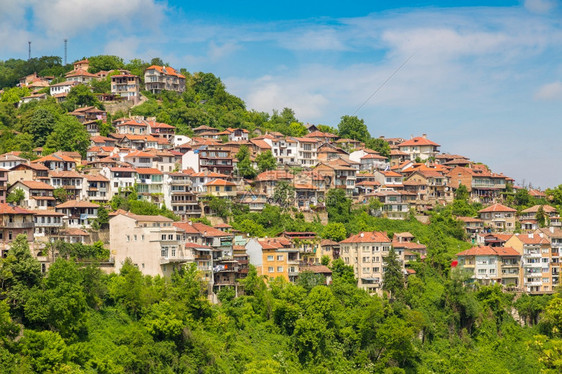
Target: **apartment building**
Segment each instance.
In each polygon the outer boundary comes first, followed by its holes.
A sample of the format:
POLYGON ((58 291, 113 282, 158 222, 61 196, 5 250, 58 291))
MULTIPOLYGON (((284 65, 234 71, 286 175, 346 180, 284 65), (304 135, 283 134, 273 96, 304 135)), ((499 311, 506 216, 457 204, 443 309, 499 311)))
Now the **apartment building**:
POLYGON ((376 293, 381 294, 384 277, 384 272, 386 271, 384 257, 388 256, 391 246, 391 241, 385 233, 373 231, 374 232, 361 232, 346 239, 340 242, 340 258, 348 265, 353 266, 354 272, 358 280, 358 287, 366 290, 371 293, 376 293))
POLYGON ((90 227, 92 221, 97 218, 97 216, 99 205, 91 202, 78 200, 70 200, 55 206, 55 211, 62 213, 66 216, 69 227, 74 228, 90 227))
POLYGON ((111 93, 120 96, 129 100, 138 101, 140 94, 140 77, 130 74, 111 75, 111 93))
POLYGON ((428 139, 426 134, 424 134, 420 137, 414 137, 399 144, 398 145, 398 150, 407 154, 409 159, 412 160, 420 159, 424 161, 430 158, 434 158, 439 152, 440 145, 428 139))
POLYGON ((162 216, 136 215, 131 213, 119 212, 109 219, 110 230, 110 245, 111 255, 115 260, 115 271, 120 271, 125 259, 130 258, 143 274, 154 276, 169 276, 185 263, 193 260, 183 244, 183 230, 173 225, 173 220, 162 216))
POLYGON ((256 267, 258 275, 263 275, 270 279, 281 277, 288 281, 295 281, 298 276, 299 270, 299 250, 293 247, 291 241, 285 238, 273 238, 269 239, 250 239, 245 246, 249 258, 250 264, 256 267))
POLYGON ((513 232, 515 229, 516 216, 515 218, 516 209, 510 208, 502 204, 496 203, 479 211, 480 217, 484 224, 484 226, 490 228, 495 231, 500 232, 513 232))
POLYGON ((173 68, 165 66, 160 66, 152 65, 146 69, 144 74, 145 82, 145 88, 154 94, 162 92, 163 90, 179 92, 180 93, 185 91, 186 85, 186 80, 185 76, 179 73, 173 68))
POLYGON ((532 234, 516 234, 506 241, 505 246, 515 248, 522 257, 521 263, 522 269, 520 280, 520 284, 524 291, 532 293, 534 292, 549 291, 553 291, 551 264, 551 252, 550 241, 541 234, 530 233, 532 234))
POLYGON ((21 205, 27 209, 43 209, 54 208, 55 204, 55 199, 53 195, 54 187, 46 183, 40 181, 26 180, 16 181, 10 188, 9 191, 12 192, 18 189, 23 190, 25 198, 21 205))
POLYGON ((500 247, 478 246, 457 254, 459 263, 459 267, 470 274, 472 279, 482 284, 490 284, 499 283, 507 287, 519 288, 520 282, 520 268, 521 254, 513 248, 509 247, 500 247))
POLYGON ((27 237, 29 242, 33 241, 34 224, 33 219, 33 212, 22 208, 5 203, 0 203, 0 247, 2 250, 1 256, 5 258, 5 253, 2 251, 9 249, 10 243, 20 234, 25 234, 27 237))

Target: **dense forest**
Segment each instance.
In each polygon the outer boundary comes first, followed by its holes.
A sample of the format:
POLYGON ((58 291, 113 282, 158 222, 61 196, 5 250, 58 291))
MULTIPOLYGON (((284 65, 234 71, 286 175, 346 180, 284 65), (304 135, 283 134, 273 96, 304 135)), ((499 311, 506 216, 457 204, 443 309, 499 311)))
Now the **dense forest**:
MULTIPOLYGON (((330 372, 387 373, 558 373, 562 367, 562 295, 544 296, 519 296, 502 292, 499 286, 469 286, 461 274, 435 265, 432 260, 414 264, 417 274, 409 276, 407 288, 401 281, 393 282, 386 297, 371 296, 357 288, 352 269, 339 260, 332 262, 333 283, 327 287, 313 274, 303 274, 295 285, 276 278, 265 283, 253 268, 243 281, 244 295, 236 297, 234 289, 224 289, 219 294, 220 304, 212 305, 208 302, 194 266, 189 266, 169 278, 143 276, 135 266, 127 262, 118 274, 105 275, 91 262, 72 256, 61 257, 42 275, 40 265, 31 255, 24 236, 19 236, 8 256, 0 264, 2 300, 0 304, 0 371, 4 373, 66 372, 71 373, 154 373, 171 372, 198 373, 326 373, 330 372), (517 314, 526 325, 514 319, 517 314)), ((386 220, 377 218, 375 224, 386 225, 386 220)), ((404 221, 397 229, 408 227, 410 223, 404 221)), ((389 272, 384 278, 396 276, 389 272)))

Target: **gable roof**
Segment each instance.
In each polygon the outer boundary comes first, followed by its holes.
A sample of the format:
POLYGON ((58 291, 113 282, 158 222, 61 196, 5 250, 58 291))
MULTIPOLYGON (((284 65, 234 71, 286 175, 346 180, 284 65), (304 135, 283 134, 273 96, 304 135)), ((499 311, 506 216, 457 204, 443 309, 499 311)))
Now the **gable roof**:
POLYGON ((500 212, 516 212, 516 209, 510 208, 502 204, 498 203, 497 203, 490 206, 479 211, 479 213, 483 213, 500 212))
POLYGON ((371 242, 380 243, 390 243, 391 241, 385 232, 380 232, 375 231, 371 232, 361 232, 346 239, 339 243, 373 243, 371 242))

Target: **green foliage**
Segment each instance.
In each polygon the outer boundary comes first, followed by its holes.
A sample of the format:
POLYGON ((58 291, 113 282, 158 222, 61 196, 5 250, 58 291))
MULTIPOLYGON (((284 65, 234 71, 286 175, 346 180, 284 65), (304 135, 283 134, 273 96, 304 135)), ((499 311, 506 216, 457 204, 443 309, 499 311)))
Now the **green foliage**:
POLYGON ((0 101, 4 103, 15 104, 19 102, 22 97, 28 96, 31 94, 30 90, 26 87, 12 87, 14 88, 7 89, 2 95, 0 99, 0 101))
POLYGON ((63 116, 59 122, 55 125, 54 130, 48 137, 44 148, 45 148, 44 152, 50 153, 61 150, 64 151, 74 151, 79 152, 85 159, 87 150, 90 146, 89 135, 86 129, 75 117, 67 116, 63 116))
POLYGON ((355 116, 343 115, 338 126, 338 130, 339 136, 343 138, 347 138, 361 141, 365 142, 370 139, 370 135, 366 126, 363 120, 355 116))
POLYGON ((329 221, 334 222, 344 223, 350 220, 351 213, 351 209, 352 201, 347 197, 344 189, 330 189, 326 195, 326 208, 328 213, 329 221))
POLYGON ((6 202, 12 204, 20 205, 21 203, 25 198, 25 192, 20 188, 18 188, 11 191, 6 198, 6 202))
POLYGON ((224 199, 214 196, 206 196, 204 200, 204 204, 209 207, 209 209, 217 216, 226 219, 232 214, 232 205, 230 200, 224 199))
POLYGON ((403 293, 405 282, 404 276, 402 272, 402 268, 398 256, 393 248, 391 248, 388 255, 384 259, 384 264, 385 270, 383 278, 383 290, 390 292, 392 298, 396 298, 400 297, 403 293))
POLYGON ((273 199, 274 203, 278 204, 283 210, 287 209, 294 203, 295 195, 295 189, 293 185, 286 181, 279 181, 276 186, 274 190, 273 199))
POLYGON ((88 72, 92 73, 96 73, 100 71, 108 71, 118 69, 124 69, 124 63, 123 59, 117 56, 107 55, 100 55, 98 56, 92 56, 88 58, 89 63, 89 67, 88 72))
POLYGON ((330 239, 334 241, 339 242, 345 239, 347 235, 346 229, 344 224, 340 222, 329 222, 324 228, 322 233, 322 237, 326 239, 330 239))
POLYGON ((270 149, 266 151, 261 153, 256 157, 256 162, 260 173, 266 171, 271 170, 275 170, 277 167, 277 162, 270 149))
POLYGON ((53 196, 59 203, 63 203, 67 201, 68 199, 68 192, 63 187, 59 187, 53 190, 53 196))
POLYGON ((390 146, 386 140, 379 138, 370 138, 372 139, 367 139, 365 142, 365 146, 377 152, 382 156, 386 157, 387 159, 390 157, 390 153, 391 151, 390 146))
POLYGON ((467 187, 461 183, 460 183, 458 187, 455 192, 455 199, 457 200, 461 200, 467 202, 468 202, 469 197, 469 193, 467 187))
POLYGON ((242 144, 239 151, 236 155, 238 161, 237 168, 239 175, 245 178, 249 179, 253 179, 257 174, 257 170, 253 166, 252 162, 250 158, 250 153, 248 147, 242 144))

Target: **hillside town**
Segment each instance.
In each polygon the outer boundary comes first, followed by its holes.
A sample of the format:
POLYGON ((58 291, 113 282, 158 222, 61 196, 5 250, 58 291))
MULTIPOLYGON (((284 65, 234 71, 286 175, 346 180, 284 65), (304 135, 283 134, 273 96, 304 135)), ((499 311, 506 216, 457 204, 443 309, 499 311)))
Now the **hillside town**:
MULTIPOLYGON (((167 276, 186 264, 195 264, 211 296, 225 287, 239 288, 251 265, 267 279, 281 278, 294 283, 302 273, 321 274, 329 285, 333 273, 328 265, 339 258, 352 267, 359 288, 381 295, 389 252, 395 252, 405 279, 417 271, 409 263, 425 260, 429 248, 410 232, 360 231, 336 242, 313 231, 283 231, 274 236, 255 236, 232 223, 219 209, 235 205, 246 212, 260 213, 269 206, 280 206, 283 211, 327 224, 331 190, 339 190, 355 206, 369 206, 369 215, 392 220, 416 219, 427 224, 432 211, 454 204, 460 191, 466 194, 466 203, 482 206, 473 216, 455 216, 472 248, 458 252, 451 266, 465 269, 472 281, 487 284, 500 284, 506 289, 533 294, 552 293, 559 284, 562 223, 558 209, 549 204, 545 191, 516 185, 514 179, 460 154, 441 153, 442 146, 423 133, 408 138, 379 137, 380 149, 371 149, 365 142, 325 131, 317 125, 306 124, 306 133, 295 137, 276 131, 236 127, 222 124, 221 128, 204 125, 194 127, 189 135, 154 117, 130 115, 115 119, 106 110, 85 104, 64 115, 75 117, 89 133, 89 147, 85 153, 60 150, 50 153, 41 147, 33 149, 31 158, 17 150, 0 155, 0 252, 6 258, 17 236, 23 233, 45 272, 59 255, 56 243, 91 245, 101 242, 110 252, 98 265, 106 273, 118 272, 128 258, 144 275, 167 276), (115 200, 132 197, 171 213, 167 215, 135 213, 115 206, 115 200), (511 208, 509 199, 523 189, 533 204, 524 209, 511 208), (101 135, 102 125, 115 131, 101 135)), ((111 92, 97 95, 101 101, 126 101, 135 106, 143 102, 142 90, 156 95, 165 91, 184 93, 187 78, 173 67, 150 65, 141 78, 127 70, 88 72, 88 59, 75 62, 73 71, 66 73, 64 82, 52 83, 53 77, 40 77, 35 73, 20 79, 20 85, 33 93, 20 99, 16 106, 52 98, 62 104, 73 88, 111 77, 111 92)))

